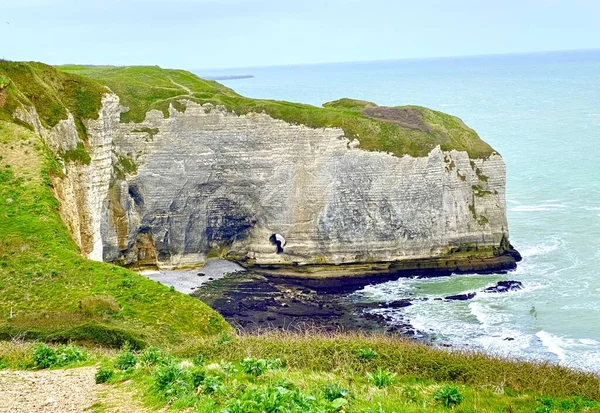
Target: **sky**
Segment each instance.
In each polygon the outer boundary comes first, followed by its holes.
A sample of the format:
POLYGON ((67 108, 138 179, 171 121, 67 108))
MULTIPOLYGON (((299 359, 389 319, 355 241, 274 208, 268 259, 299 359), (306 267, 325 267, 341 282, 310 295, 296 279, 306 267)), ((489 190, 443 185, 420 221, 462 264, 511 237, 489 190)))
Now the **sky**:
POLYGON ((158 65, 169 68, 198 69, 397 59, 600 48, 600 0, 259 0, 0 0, 0 57, 11 60, 34 60, 52 64, 158 65))

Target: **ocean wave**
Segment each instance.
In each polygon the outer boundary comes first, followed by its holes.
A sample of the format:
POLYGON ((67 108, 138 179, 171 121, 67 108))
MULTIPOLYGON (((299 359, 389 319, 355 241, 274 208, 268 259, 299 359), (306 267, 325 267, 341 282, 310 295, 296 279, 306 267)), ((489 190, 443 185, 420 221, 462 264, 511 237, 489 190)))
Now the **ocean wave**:
POLYGON ((471 313, 479 322, 485 328, 499 325, 510 321, 510 315, 503 313, 480 301, 473 301, 469 303, 468 307, 471 313))
POLYGON ((556 251, 563 243, 563 241, 559 239, 555 239, 548 243, 543 243, 530 246, 526 246, 520 249, 521 254, 525 257, 530 257, 534 256, 543 255, 556 251))
POLYGON ((564 362, 566 358, 566 354, 562 347, 563 343, 564 344, 561 338, 541 330, 535 334, 540 340, 542 344, 548 349, 548 351, 556 355, 561 362, 564 362))
POLYGON ((531 212, 552 211, 559 210, 567 207, 565 204, 549 203, 544 204, 536 205, 520 205, 513 207, 509 208, 509 211, 514 212, 531 212))

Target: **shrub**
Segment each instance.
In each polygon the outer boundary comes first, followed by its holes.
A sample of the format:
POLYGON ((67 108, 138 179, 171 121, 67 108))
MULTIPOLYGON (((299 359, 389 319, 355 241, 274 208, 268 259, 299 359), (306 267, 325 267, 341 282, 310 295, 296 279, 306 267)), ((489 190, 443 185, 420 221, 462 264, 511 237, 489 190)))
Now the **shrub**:
POLYGON ((463 396, 460 391, 456 387, 447 385, 435 391, 434 398, 435 400, 442 403, 443 407, 452 408, 459 405, 463 400, 463 396))
POLYGON ((388 371, 385 371, 380 368, 372 373, 368 373, 368 377, 369 381, 377 387, 382 388, 391 385, 395 384, 397 379, 396 374, 388 371))
POLYGON ((323 392, 324 397, 329 401, 333 401, 340 398, 344 398, 346 399, 350 396, 350 392, 337 383, 331 383, 333 384, 328 384, 324 387, 323 392))
POLYGON ((44 344, 39 344, 34 350, 33 359, 35 367, 40 368, 48 368, 56 364, 57 360, 57 356, 54 349, 44 344))
MULTIPOLYGON (((156 388, 165 396, 178 396, 191 391, 194 387, 193 379, 189 372, 180 366, 175 364, 167 364, 169 365, 162 366, 156 369, 153 374, 154 383, 156 388)), ((205 378, 202 377, 198 384, 205 378)))
POLYGON ((81 362, 87 360, 87 354, 80 348, 76 346, 70 344, 65 346, 59 346, 56 352, 56 361, 55 365, 60 366, 66 366, 73 363, 81 362))
POLYGON ((137 359, 135 355, 128 351, 126 352, 122 352, 116 359, 114 364, 116 369, 124 371, 129 369, 134 368, 137 363, 137 359))
POLYGON ((194 389, 201 385, 204 380, 206 376, 206 373, 204 369, 200 367, 194 367, 189 370, 191 382, 193 386, 194 389))
POLYGON ((360 359, 366 361, 372 361, 376 359, 377 358, 377 354, 373 349, 369 348, 361 348, 357 350, 357 354, 359 358, 360 359))
POLYGON ((283 364, 280 359, 263 359, 245 358, 240 364, 243 371, 248 374, 255 376, 259 376, 265 373, 266 371, 274 369, 281 368, 283 364))
POLYGON ((79 302, 79 308, 82 313, 88 316, 108 316, 116 314, 120 312, 121 308, 113 297, 109 296, 89 296, 91 297, 86 297, 79 302))
POLYGON ((221 378, 217 376, 206 376, 203 381, 202 384, 202 389, 205 393, 209 394, 213 394, 217 392, 221 387, 223 385, 222 382, 221 378))
POLYGON ((170 357, 162 352, 161 350, 155 347, 151 347, 146 349, 140 354, 139 359, 140 364, 147 366, 151 366, 170 363, 170 357))
POLYGON ((113 369, 101 368, 96 372, 95 376, 95 380, 96 384, 100 384, 105 383, 113 377, 114 373, 113 369))
POLYGON ((320 412, 327 412, 340 411, 341 407, 347 404, 346 399, 339 399, 333 402, 327 402, 322 399, 309 396, 303 393, 297 388, 292 390, 282 387, 272 385, 267 387, 260 387, 250 386, 244 389, 242 393, 231 399, 226 404, 226 408, 221 412, 226 413, 260 413, 264 412, 281 413, 320 412))
POLYGON ((33 359, 34 366, 38 368, 51 368, 49 367, 59 366, 63 367, 75 363, 87 360, 87 354, 80 348, 72 344, 66 345, 62 345, 55 349, 45 344, 40 344, 34 348, 33 359))

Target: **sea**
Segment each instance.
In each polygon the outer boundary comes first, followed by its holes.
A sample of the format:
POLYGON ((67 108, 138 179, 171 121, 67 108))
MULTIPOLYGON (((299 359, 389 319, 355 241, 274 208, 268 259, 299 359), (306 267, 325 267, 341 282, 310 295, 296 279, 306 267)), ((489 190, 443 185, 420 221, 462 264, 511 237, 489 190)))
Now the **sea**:
POLYGON ((351 298, 360 301, 391 301, 399 297, 432 298, 477 291, 475 298, 465 301, 414 300, 410 307, 380 310, 392 319, 407 321, 425 334, 434 344, 483 351, 499 356, 549 362, 600 373, 600 50, 504 55, 264 67, 195 71, 199 76, 223 78, 222 83, 249 97, 294 101, 320 106, 325 102, 347 97, 372 101, 380 105, 421 105, 458 116, 503 156, 507 167, 507 210, 511 242, 524 256, 517 270, 504 274, 481 275, 477 274, 435 278, 406 278, 368 286, 352 294, 351 298), (501 280, 519 280, 525 287, 521 290, 503 294, 481 293, 483 289, 501 280), (239 79, 235 76, 254 76, 239 79))

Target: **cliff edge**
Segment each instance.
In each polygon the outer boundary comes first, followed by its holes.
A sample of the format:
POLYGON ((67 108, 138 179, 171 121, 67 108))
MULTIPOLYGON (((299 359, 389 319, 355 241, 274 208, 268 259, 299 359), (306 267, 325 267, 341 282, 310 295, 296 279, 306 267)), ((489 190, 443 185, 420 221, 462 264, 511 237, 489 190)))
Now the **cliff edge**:
POLYGON ((293 276, 320 277, 423 271, 488 271, 514 268, 518 255, 509 244, 505 202, 505 166, 501 157, 458 118, 417 106, 382 107, 370 102, 343 99, 318 107, 277 101, 248 99, 215 82, 198 78, 189 72, 151 67, 102 67, 68 66, 56 68, 38 63, 0 62, 0 120, 19 123, 33 129, 42 139, 53 159, 52 183, 62 217, 82 252, 90 258, 134 266, 176 267, 200 264, 212 256, 227 257, 265 273, 293 276))

